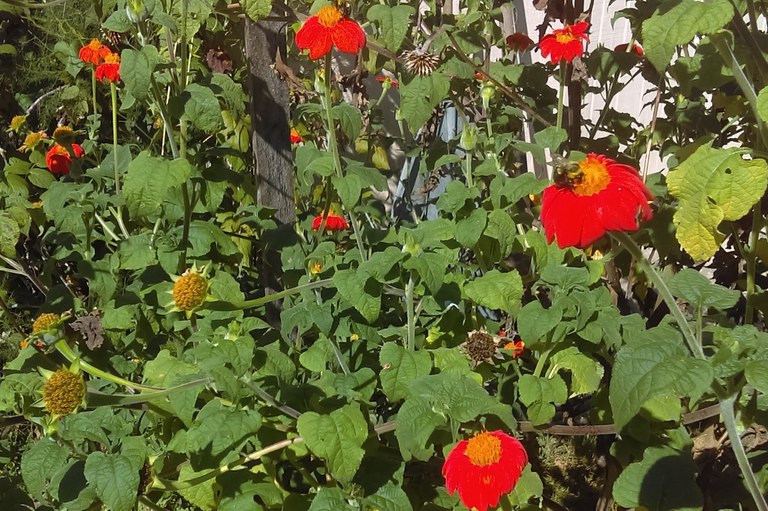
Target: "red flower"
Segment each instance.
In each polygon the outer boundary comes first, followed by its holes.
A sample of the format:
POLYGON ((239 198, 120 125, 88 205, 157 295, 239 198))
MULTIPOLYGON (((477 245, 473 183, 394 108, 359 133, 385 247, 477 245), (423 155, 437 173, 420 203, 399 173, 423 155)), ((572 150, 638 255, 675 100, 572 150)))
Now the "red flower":
POLYGON ((356 54, 366 45, 366 37, 364 32, 357 22, 344 16, 338 8, 333 5, 326 5, 319 10, 317 14, 308 18, 296 34, 295 39, 297 46, 302 49, 309 49, 309 57, 313 60, 319 59, 331 51, 332 45, 344 53, 356 54))
POLYGON ((510 342, 504 345, 503 349, 512 350, 512 358, 515 359, 523 353, 525 349, 525 343, 521 340, 513 342, 510 342))
POLYGON ((563 29, 555 29, 552 34, 545 35, 540 41, 539 46, 544 57, 549 57, 552 64, 557 64, 563 59, 569 63, 576 57, 582 55, 584 50, 582 39, 586 41, 590 40, 585 32, 590 27, 588 22, 583 21, 572 25, 565 25, 563 29))
MULTIPOLYGON (((643 57, 644 53, 643 49, 636 43, 633 43, 633 47, 632 49, 635 54, 639 57, 643 57)), ((628 49, 628 43, 622 43, 624 44, 617 45, 614 49, 615 52, 626 53, 628 49)))
POLYGON ((108 54, 112 53, 108 47, 104 45, 97 39, 92 39, 90 43, 79 50, 79 57, 83 62, 92 64, 98 66, 108 54))
POLYGON ((442 471, 445 478, 447 491, 452 494, 458 489, 460 499, 467 508, 486 511, 488 507, 496 507, 501 495, 512 491, 528 461, 528 456, 521 443, 517 439, 498 430, 491 432, 481 432, 470 439, 460 441, 447 456, 442 471))
MULTIPOLYGON (((344 217, 331 214, 327 214, 326 220, 325 231, 337 232, 348 229, 349 225, 344 217)), ((313 221, 312 227, 315 231, 319 230, 323 220, 323 216, 322 214, 315 217, 313 221)))
POLYGON ((377 76, 376 79, 379 83, 381 83, 386 86, 387 84, 392 86, 393 87, 398 88, 399 86, 399 82, 395 80, 388 76, 377 76))
MULTIPOLYGON (((72 157, 66 147, 55 143, 49 150, 46 155, 46 164, 48 169, 55 175, 63 175, 69 173, 70 168, 72 161, 72 157)), ((82 158, 85 152, 79 144, 73 143, 71 147, 75 157, 82 158)))
POLYGON ((115 83, 121 80, 119 72, 120 68, 120 57, 118 53, 110 53, 104 57, 104 63, 100 64, 96 69, 95 76, 98 81, 107 81, 115 83))
POLYGON ((591 153, 579 163, 576 171, 555 177, 555 183, 544 190, 542 200, 541 220, 550 244, 556 236, 559 247, 575 246, 583 249, 600 238, 608 231, 635 231, 639 229, 639 220, 646 221, 653 217, 648 201, 654 198, 640 178, 636 169, 628 165, 620 164, 604 156, 591 153))
POLYGON ((303 142, 304 140, 302 136, 300 134, 295 128, 291 128, 290 133, 290 142, 293 144, 298 144, 303 142))
POLYGON ((509 48, 513 51, 518 51, 523 52, 533 45, 534 41, 526 34, 521 32, 516 32, 506 37, 506 43, 509 48))

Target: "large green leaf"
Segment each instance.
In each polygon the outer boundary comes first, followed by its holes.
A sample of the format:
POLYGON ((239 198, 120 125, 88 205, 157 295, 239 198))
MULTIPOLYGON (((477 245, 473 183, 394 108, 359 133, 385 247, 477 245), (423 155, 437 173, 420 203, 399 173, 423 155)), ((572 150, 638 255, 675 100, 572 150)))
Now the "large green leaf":
POLYGON ((679 396, 691 397, 694 401, 709 388, 714 376, 712 367, 705 361, 692 358, 684 352, 680 344, 662 340, 624 346, 617 354, 609 390, 609 398, 617 430, 621 430, 639 411, 649 399, 673 391, 679 396))
POLYGON ((763 194, 768 183, 768 166, 763 159, 746 160, 742 157, 747 151, 737 148, 717 149, 704 144, 676 168, 670 171, 667 181, 669 192, 680 201, 673 220, 677 228, 676 236, 682 247, 697 261, 707 260, 715 253, 725 236, 716 229, 723 220, 734 221, 744 216, 763 194))
POLYGON ((403 489, 393 483, 389 483, 382 487, 373 495, 365 499, 366 505, 365 509, 375 509, 381 511, 411 511, 413 508, 407 495, 403 489))
POLYGON ((408 461, 414 458, 422 460, 427 460, 433 455, 433 451, 425 446, 434 429, 446 423, 446 417, 436 412, 430 400, 424 397, 409 397, 398 411, 396 435, 403 460, 408 461))
POLYGON ((349 481, 354 477, 365 452, 361 447, 368 435, 368 425, 358 405, 347 405, 326 415, 321 415, 314 412, 307 412, 301 415, 297 422, 297 428, 299 433, 304 439, 309 449, 316 455, 326 460, 330 471, 338 480, 349 481))
POLYGON ((92 452, 86 460, 84 473, 87 480, 94 488, 100 499, 113 511, 130 511, 135 507, 139 482, 139 472, 134 470, 129 459, 121 455, 109 455, 102 452, 92 452))
POLYGON ((434 108, 445 98, 450 87, 450 80, 440 72, 435 72, 428 76, 416 76, 408 83, 401 86, 401 101, 400 110, 401 114, 408 124, 409 128, 414 132, 424 125, 430 117, 434 108))
POLYGON ((691 268, 687 268, 682 270, 673 277, 669 283, 669 287, 672 293, 677 297, 686 300, 689 304, 698 309, 712 307, 721 310, 729 309, 735 305, 742 294, 738 291, 729 289, 712 282, 699 272, 691 268))
POLYGON ((341 489, 334 487, 322 487, 312 501, 308 511, 350 511, 357 510, 357 507, 353 508, 348 504, 346 495, 341 489))
POLYGON ((563 315, 562 307, 552 306, 546 310, 541 303, 536 300, 525 305, 520 311, 518 318, 518 332, 521 337, 528 346, 534 346, 560 323, 563 315))
POLYGON ((501 309, 508 312, 515 312, 519 306, 522 297, 523 289, 521 277, 516 270, 503 273, 496 270, 491 270, 482 276, 464 285, 464 294, 475 303, 493 309, 501 309))
POLYGON ((247 17, 254 21, 258 21, 258 20, 268 16, 272 10, 272 0, 242 0, 241 5, 247 17))
POLYGON ((333 279, 334 284, 343 298, 352 305, 369 321, 373 321, 378 317, 381 306, 381 287, 375 280, 371 279, 364 273, 353 269, 339 270, 334 274, 333 279))
POLYGON ((125 90, 137 99, 142 100, 147 98, 151 90, 151 78, 155 67, 160 61, 160 57, 156 48, 151 45, 145 45, 140 51, 129 49, 124 50, 121 54, 120 72, 120 76, 125 85, 125 90))
POLYGON ((196 128, 208 133, 213 133, 218 131, 224 127, 223 120, 221 113, 221 108, 218 99, 211 88, 197 83, 192 83, 187 86, 181 97, 183 101, 183 112, 196 128))
POLYGON ((583 353, 579 352, 578 348, 572 346, 556 353, 550 359, 551 366, 547 374, 553 374, 563 369, 571 372, 571 385, 570 389, 571 395, 578 395, 590 393, 595 391, 599 388, 604 372, 603 366, 583 353))
POLYGON ((567 398, 567 388, 564 381, 557 375, 551 378, 542 378, 529 374, 525 374, 520 378, 519 383, 520 400, 527 408, 527 414, 528 418, 534 425, 538 425, 547 423, 555 416, 555 404, 561 404, 565 402, 567 398))
POLYGON ((133 216, 154 219, 161 213, 166 198, 172 189, 178 187, 187 180, 192 173, 192 168, 186 160, 169 160, 152 156, 147 151, 143 151, 132 161, 126 170, 123 190, 129 213, 133 216))
POLYGON ((374 5, 368 10, 367 14, 368 20, 378 22, 381 32, 381 37, 387 49, 396 52, 400 49, 401 45, 407 34, 410 26, 410 18, 415 12, 415 8, 409 5, 403 4, 393 6, 381 5, 374 5))
POLYGON ((613 497, 620 506, 628 508, 645 509, 649 511, 693 511, 700 510, 702 505, 701 491, 696 483, 697 466, 688 452, 680 452, 670 447, 649 447, 645 450, 642 460, 631 464, 623 470, 613 487, 613 497))
POLYGON ((660 10, 642 23, 642 38, 645 56, 659 71, 663 71, 672 59, 676 46, 690 43, 696 35, 710 34, 722 28, 730 21, 734 14, 733 6, 726 0, 707 0, 703 1, 689 0, 673 1, 665 2, 672 8, 660 10))
POLYGON ((58 445, 52 440, 48 438, 43 438, 32 445, 23 455, 21 461, 21 475, 28 492, 33 496, 39 499, 44 500, 43 496, 48 483, 54 474, 66 461, 68 457, 68 453, 67 449, 58 445))
POLYGON ((393 402, 408 397, 410 382, 418 377, 428 375, 432 368, 431 357, 427 351, 411 351, 393 342, 388 342, 382 346, 379 359, 382 366, 380 376, 383 390, 388 399, 393 402))

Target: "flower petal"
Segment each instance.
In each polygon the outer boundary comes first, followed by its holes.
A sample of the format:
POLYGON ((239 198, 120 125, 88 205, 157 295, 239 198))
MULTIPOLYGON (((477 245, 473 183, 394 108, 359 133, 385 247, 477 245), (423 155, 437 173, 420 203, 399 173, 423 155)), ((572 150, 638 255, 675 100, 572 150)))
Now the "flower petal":
POLYGON ((366 43, 366 37, 364 32, 358 23, 353 20, 344 18, 338 24, 331 29, 331 33, 334 46, 344 53, 356 54, 366 43))

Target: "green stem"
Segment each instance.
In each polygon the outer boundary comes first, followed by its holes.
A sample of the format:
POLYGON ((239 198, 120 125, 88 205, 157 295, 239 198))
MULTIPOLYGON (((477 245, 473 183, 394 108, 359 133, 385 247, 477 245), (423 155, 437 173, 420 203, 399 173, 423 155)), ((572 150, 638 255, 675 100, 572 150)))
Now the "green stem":
MULTIPOLYGON (((332 106, 332 57, 330 52, 326 55, 324 69, 324 105, 326 113, 326 117, 328 136, 328 142, 334 159, 336 175, 340 178, 343 177, 343 171, 335 128, 335 121, 332 106)), ((351 223, 362 261, 367 261, 367 255, 364 249, 358 223, 351 208, 347 210, 350 216, 351 223)))
POLYGON ((187 253, 192 212, 192 205, 187 182, 184 182, 181 187, 184 210, 181 245, 181 252, 179 257, 179 261, 177 269, 179 274, 183 273, 186 269, 187 263, 187 253))
POLYGON ((730 68, 737 83, 748 101, 755 118, 762 143, 764 147, 768 147, 768 130, 760 115, 757 100, 757 95, 750 80, 746 76, 732 49, 728 39, 726 35, 718 33, 710 35, 710 39, 713 43, 725 62, 730 68))
POLYGON ((153 77, 150 77, 151 84, 160 115, 163 121, 164 130, 171 149, 172 156, 175 158, 179 158, 179 151, 174 137, 170 114, 167 110, 166 105, 161 92, 157 83, 153 77))
POLYGON ((761 210, 761 203, 759 199, 753 208, 752 228, 750 234, 749 245, 744 252, 746 263, 746 300, 745 323, 750 324, 754 323, 754 314, 753 297, 755 293, 755 281, 758 239, 763 226, 763 218, 761 210))
POLYGON ((468 188, 472 188, 474 185, 472 171, 472 151, 468 149, 465 153, 465 175, 466 183, 468 188))
POLYGON ((97 114, 97 106, 96 93, 97 83, 95 75, 95 67, 92 66, 91 84, 92 86, 92 106, 94 115, 97 114))
POLYGON ((117 96, 116 85, 114 82, 110 82, 111 99, 112 107, 112 125, 113 147, 113 159, 115 183, 115 192, 118 196, 120 192, 120 178, 118 164, 118 140, 117 117, 117 96))
POLYGON ((610 232, 610 235, 623 246, 632 255, 649 279, 654 285, 657 291, 667 305, 673 317, 677 323, 692 354, 696 357, 702 359, 706 359, 701 345, 697 341, 696 337, 691 329, 690 325, 684 316, 669 288, 663 278, 647 259, 642 252, 642 250, 630 236, 623 232, 610 232))
POLYGON ((533 376, 538 377, 540 376, 544 368, 544 366, 552 349, 550 348, 541 353, 541 355, 534 370, 533 376))
POLYGON ((558 100, 557 118, 556 123, 556 127, 560 129, 562 128, 563 113, 564 107, 565 84, 566 78, 566 65, 562 60, 559 65, 559 72, 560 78, 558 100))
POLYGON ((413 351, 415 348, 415 325, 414 302, 414 281, 412 272, 409 271, 409 279, 405 291, 405 295, 407 319, 407 328, 406 347, 409 351, 413 351))
POLYGON ((69 347, 66 340, 57 340, 55 346, 59 353, 70 362, 74 362, 79 359, 79 368, 92 376, 110 381, 116 384, 142 391, 147 391, 152 392, 166 390, 162 388, 147 386, 134 383, 120 377, 99 369, 84 361, 69 347))
POLYGON ((747 455, 741 442, 741 438, 738 431, 734 409, 734 403, 736 399, 735 394, 727 398, 720 400, 720 406, 722 419, 727 431, 736 460, 743 475, 745 484, 755 503, 759 511, 768 511, 768 504, 762 494, 757 481, 751 468, 747 455))
POLYGON ((350 374, 350 370, 344 358, 343 354, 336 343, 331 336, 327 337, 327 338, 331 346, 340 368, 341 368, 343 373, 346 375, 350 374))
POLYGON ((209 378, 202 378, 196 380, 177 385, 166 389, 136 394, 107 394, 89 391, 87 399, 87 403, 89 407, 98 406, 126 406, 143 403, 168 396, 174 392, 196 386, 210 383, 209 378))
POLYGON ((259 307, 266 304, 292 295, 303 291, 323 287, 327 287, 333 285, 333 280, 330 278, 304 284, 262 297, 235 303, 227 302, 211 302, 205 308, 212 310, 226 311, 243 310, 259 307))

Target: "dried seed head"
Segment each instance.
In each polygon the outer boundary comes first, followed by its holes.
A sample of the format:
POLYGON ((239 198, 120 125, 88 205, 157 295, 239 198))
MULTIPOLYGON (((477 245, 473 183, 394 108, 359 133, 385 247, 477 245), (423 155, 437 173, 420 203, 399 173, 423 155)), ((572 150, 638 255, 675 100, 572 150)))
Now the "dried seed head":
POLYGON ((61 318, 59 314, 55 313, 43 313, 37 317, 33 323, 32 328, 32 333, 36 334, 47 329, 56 323, 60 321, 61 318))
POLYGON ((438 67, 440 60, 438 56, 420 49, 415 49, 413 50, 402 52, 402 57, 404 58, 406 70, 411 73, 420 76, 428 76, 438 67))
POLYGON ((208 288, 208 281, 202 274, 195 271, 187 271, 175 282, 172 293, 174 302, 177 308, 183 311, 190 311, 194 310, 202 305, 206 299, 208 288))
POLYGON ((491 359, 497 352, 497 340, 492 334, 484 330, 474 330, 469 333, 464 345, 465 350, 473 362, 477 363, 491 359))
POLYGON ((43 401, 47 410, 54 415, 66 415, 75 411, 82 402, 86 391, 86 387, 81 374, 75 374, 67 370, 61 369, 52 374, 45 383, 43 390, 43 401))

